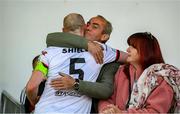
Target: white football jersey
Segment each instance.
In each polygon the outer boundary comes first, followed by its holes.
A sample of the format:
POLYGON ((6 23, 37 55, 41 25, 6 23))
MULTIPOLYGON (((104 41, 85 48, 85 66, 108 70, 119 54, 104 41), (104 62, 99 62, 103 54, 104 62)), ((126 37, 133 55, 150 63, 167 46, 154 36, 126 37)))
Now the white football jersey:
MULTIPOLYGON (((46 83, 44 91, 38 103, 36 104, 35 109, 35 113, 90 113, 92 101, 90 97, 83 95, 77 91, 73 90, 60 90, 58 91, 53 89, 49 84, 51 80, 57 78, 59 74, 58 73, 60 72, 68 74, 72 76, 81 80, 95 82, 97 78, 101 68, 103 64, 97 64, 95 60, 91 54, 85 50, 84 49, 74 48, 49 47, 44 50, 42 55, 40 57, 40 61, 44 63, 48 68, 47 80, 46 83)), ((117 50, 111 48, 104 44, 102 44, 102 45, 104 49, 104 64, 107 63, 112 62, 116 60, 117 52, 117 50)))

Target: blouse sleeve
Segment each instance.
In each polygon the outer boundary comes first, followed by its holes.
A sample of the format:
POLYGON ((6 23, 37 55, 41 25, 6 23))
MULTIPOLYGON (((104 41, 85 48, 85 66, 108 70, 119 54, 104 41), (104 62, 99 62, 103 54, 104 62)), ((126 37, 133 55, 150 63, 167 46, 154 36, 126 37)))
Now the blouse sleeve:
POLYGON ((144 108, 140 109, 132 108, 127 110, 128 113, 164 113, 168 112, 171 107, 171 106, 173 99, 173 91, 169 84, 164 80, 160 83, 160 84, 150 95, 147 100, 144 108))
POLYGON ((117 88, 116 88, 118 85, 117 86, 118 82, 118 77, 120 70, 121 69, 119 69, 116 74, 115 77, 114 90, 113 94, 112 95, 109 99, 104 100, 100 100, 98 104, 98 112, 100 112, 107 107, 107 105, 111 104, 115 104, 116 96, 117 92, 117 88))

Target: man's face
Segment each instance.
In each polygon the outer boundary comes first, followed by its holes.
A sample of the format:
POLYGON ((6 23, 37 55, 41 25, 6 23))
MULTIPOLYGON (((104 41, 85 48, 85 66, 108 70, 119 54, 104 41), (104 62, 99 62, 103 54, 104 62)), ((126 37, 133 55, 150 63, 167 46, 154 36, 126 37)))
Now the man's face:
POLYGON ((88 21, 85 33, 85 37, 89 40, 93 41, 97 41, 102 42, 102 38, 104 34, 103 33, 103 29, 104 31, 105 24, 104 20, 100 19, 102 18, 96 17, 92 17, 94 18, 91 18, 89 22, 88 21))

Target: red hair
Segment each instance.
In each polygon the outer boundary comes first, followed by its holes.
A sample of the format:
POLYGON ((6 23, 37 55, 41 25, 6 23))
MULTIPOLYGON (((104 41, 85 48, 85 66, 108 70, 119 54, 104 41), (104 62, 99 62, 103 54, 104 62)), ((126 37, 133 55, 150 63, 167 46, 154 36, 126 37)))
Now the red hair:
POLYGON ((157 63, 164 63, 164 59, 163 59, 159 44, 157 39, 150 33, 145 32, 143 33, 136 33, 132 35, 128 38, 127 43, 131 46, 132 46, 137 49, 137 50, 140 55, 140 64, 141 64, 143 69, 145 69, 151 65, 157 63))

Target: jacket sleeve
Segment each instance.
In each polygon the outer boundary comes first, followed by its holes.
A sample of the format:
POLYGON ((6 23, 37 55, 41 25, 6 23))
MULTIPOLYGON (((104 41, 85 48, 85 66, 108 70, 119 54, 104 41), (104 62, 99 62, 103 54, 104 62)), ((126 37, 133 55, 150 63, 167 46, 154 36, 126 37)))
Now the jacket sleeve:
POLYGON ((73 34, 67 33, 56 32, 54 33, 49 33, 47 36, 46 43, 48 48, 50 46, 62 47, 66 47, 73 48, 73 47, 85 49, 87 50, 88 48, 88 40, 84 38, 73 34))
POLYGON ((83 81, 81 80, 79 84, 79 91, 84 94, 97 99, 106 99, 111 96, 111 95, 113 92, 113 82, 115 74, 120 64, 118 63, 116 63, 112 62, 114 63, 109 63, 104 65, 101 70, 97 80, 97 82, 91 82, 83 81))

